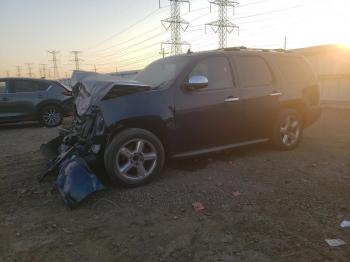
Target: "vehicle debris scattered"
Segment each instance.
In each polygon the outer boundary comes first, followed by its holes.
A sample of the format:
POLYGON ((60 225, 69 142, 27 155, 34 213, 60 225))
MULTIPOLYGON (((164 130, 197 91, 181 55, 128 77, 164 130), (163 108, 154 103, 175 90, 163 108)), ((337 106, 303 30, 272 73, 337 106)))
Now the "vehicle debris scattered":
POLYGON ((200 202, 194 202, 192 205, 192 206, 196 212, 201 212, 205 210, 205 209, 204 205, 200 202))
POLYGON ((350 221, 342 221, 342 224, 341 222, 340 227, 345 228, 350 228, 350 221))
POLYGON ((325 239, 325 240, 329 246, 334 247, 336 247, 346 245, 346 242, 340 239, 325 239))

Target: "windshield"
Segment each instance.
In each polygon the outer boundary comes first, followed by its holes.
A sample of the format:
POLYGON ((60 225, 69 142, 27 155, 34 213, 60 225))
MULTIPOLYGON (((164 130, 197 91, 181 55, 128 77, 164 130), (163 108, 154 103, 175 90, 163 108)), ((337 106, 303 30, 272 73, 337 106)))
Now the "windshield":
POLYGON ((188 57, 182 56, 178 57, 171 57, 158 60, 152 63, 148 66, 142 71, 135 76, 134 80, 144 83, 153 88, 160 87, 162 85, 167 84, 174 80, 178 74, 184 67, 188 61, 188 57))

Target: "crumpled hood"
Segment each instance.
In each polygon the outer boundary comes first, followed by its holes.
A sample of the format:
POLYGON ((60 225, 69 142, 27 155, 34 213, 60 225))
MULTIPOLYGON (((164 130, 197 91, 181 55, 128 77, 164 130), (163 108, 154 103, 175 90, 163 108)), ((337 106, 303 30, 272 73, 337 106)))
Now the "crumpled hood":
POLYGON ((131 80, 125 79, 119 77, 96 73, 92 72, 74 71, 71 80, 71 84, 73 88, 79 84, 80 88, 78 93, 75 98, 75 104, 78 116, 81 116, 87 113, 93 106, 98 104, 113 88, 118 88, 118 86, 129 87, 140 87, 145 89, 149 89, 149 86, 139 82, 131 80))

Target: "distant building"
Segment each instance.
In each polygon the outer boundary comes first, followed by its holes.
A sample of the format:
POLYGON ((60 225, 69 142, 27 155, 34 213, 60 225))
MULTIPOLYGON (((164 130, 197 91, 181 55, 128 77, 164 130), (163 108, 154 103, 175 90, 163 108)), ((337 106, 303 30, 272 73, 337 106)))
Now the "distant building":
POLYGON ((311 64, 319 78, 321 90, 321 103, 325 106, 347 107, 350 108, 350 48, 343 47, 338 45, 325 45, 321 46, 317 46, 297 49, 291 50, 291 51, 304 55, 311 64))

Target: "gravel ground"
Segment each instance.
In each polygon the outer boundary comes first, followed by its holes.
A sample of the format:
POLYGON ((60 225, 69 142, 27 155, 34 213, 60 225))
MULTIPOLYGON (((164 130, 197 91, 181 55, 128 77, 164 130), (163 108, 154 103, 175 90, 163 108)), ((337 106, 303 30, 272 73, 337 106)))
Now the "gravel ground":
POLYGON ((40 144, 55 136, 57 130, 41 128, 32 124, 7 126, 0 131, 0 223, 0 261, 294 261, 350 261, 350 229, 342 229, 339 225, 342 220, 350 219, 350 111, 327 109, 323 114, 319 122, 306 130, 303 143, 294 151, 278 152, 265 145, 249 147, 194 159, 170 162, 157 180, 149 185, 133 189, 125 189, 108 185, 105 191, 95 194, 73 211, 67 210, 53 186, 55 180, 52 176, 40 186, 34 177, 45 170, 46 160, 37 152, 40 144), (340 247, 329 247, 324 240, 329 238, 339 238, 348 243, 340 247), (191 204, 199 200, 205 207, 205 211, 196 213, 191 204))

